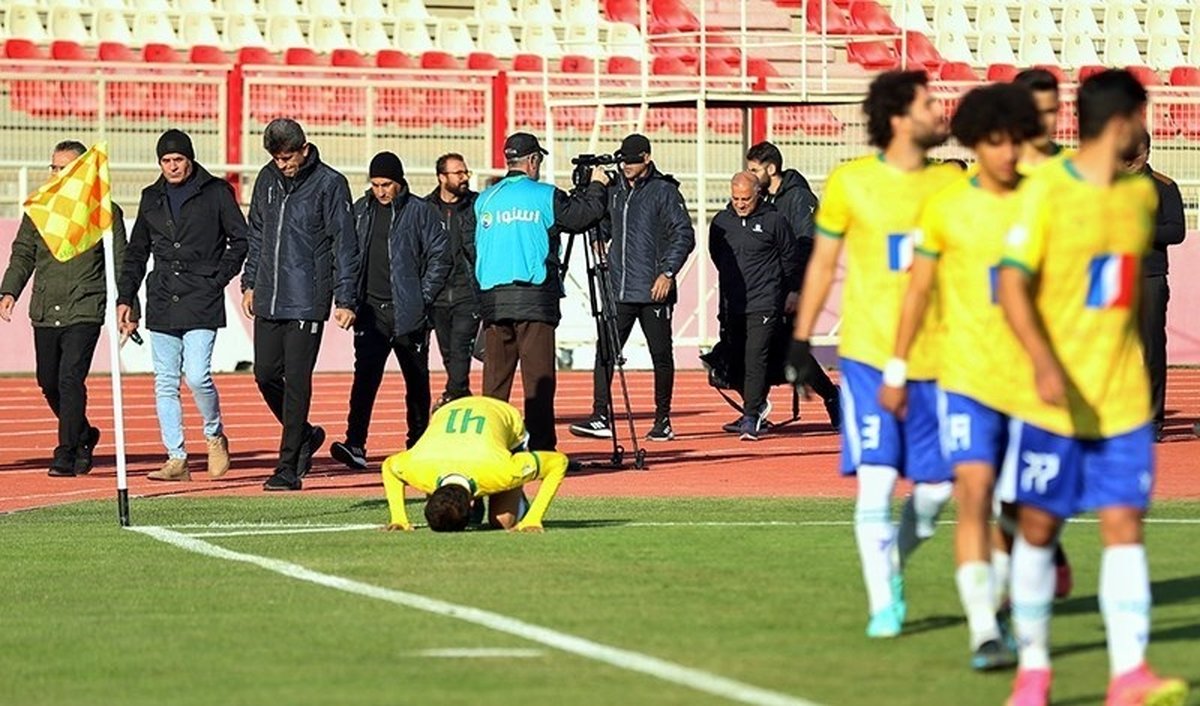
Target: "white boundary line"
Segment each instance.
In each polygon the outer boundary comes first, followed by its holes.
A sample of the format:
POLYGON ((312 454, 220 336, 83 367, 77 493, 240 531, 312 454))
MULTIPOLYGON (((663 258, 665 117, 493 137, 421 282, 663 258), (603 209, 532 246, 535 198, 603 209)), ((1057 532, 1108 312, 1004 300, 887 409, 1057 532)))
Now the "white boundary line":
POLYGON ((294 579, 462 621, 514 636, 622 669, 647 675, 661 680, 734 701, 757 706, 818 706, 814 702, 754 686, 698 669, 687 667, 647 655, 598 643, 496 613, 315 571, 293 563, 252 554, 237 552, 165 528, 149 526, 130 529, 152 538, 188 551, 210 557, 248 564, 294 579))
POLYGON ((544 650, 524 648, 441 648, 416 651, 410 654, 421 657, 446 658, 484 659, 491 658, 539 658, 545 654, 544 650))

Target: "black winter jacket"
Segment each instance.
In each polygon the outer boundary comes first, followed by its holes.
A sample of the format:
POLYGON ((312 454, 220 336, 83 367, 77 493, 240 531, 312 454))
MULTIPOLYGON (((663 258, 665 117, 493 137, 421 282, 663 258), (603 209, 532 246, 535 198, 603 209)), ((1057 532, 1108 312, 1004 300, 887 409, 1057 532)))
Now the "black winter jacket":
MULTIPOLYGON (((0 295, 9 295, 18 300, 30 278, 34 280, 29 305, 29 317, 33 327, 60 327, 78 324, 103 324, 107 293, 103 242, 65 262, 60 262, 53 256, 34 223, 27 215, 22 217, 16 236, 12 244, 9 264, 0 283, 0 295)), ((123 212, 117 204, 112 203, 112 225, 116 276, 120 277, 127 241, 123 212)))
POLYGON ((766 195, 766 201, 776 207, 796 245, 797 264, 801 286, 814 245, 815 221, 815 211, 819 203, 808 182, 797 170, 790 169, 783 172, 779 190, 774 194, 766 195))
POLYGON ((179 331, 220 328, 226 325, 224 289, 241 269, 247 253, 247 225, 229 183, 211 174, 198 163, 193 163, 193 175, 185 187, 191 191, 180 206, 178 222, 174 220, 168 203, 167 184, 162 176, 142 192, 137 218, 133 226, 120 278, 118 304, 133 304, 144 277, 146 281, 145 327, 155 331, 179 331), (154 269, 146 274, 149 255, 154 255, 154 269))
POLYGON ((349 186, 344 176, 321 161, 316 146, 309 144, 309 157, 294 178, 286 178, 273 162, 266 165, 257 175, 249 211, 249 254, 242 280, 242 289, 254 291, 253 312, 259 317, 278 320, 324 321, 329 318, 331 304, 353 310, 357 304, 359 256, 349 186))
POLYGON ((454 203, 443 202, 440 198, 440 189, 435 189, 426 199, 445 227, 447 240, 446 252, 451 264, 451 269, 445 285, 439 293, 435 305, 442 306, 452 306, 463 301, 478 302, 478 287, 474 272, 476 256, 475 241, 476 220, 474 206, 479 193, 471 191, 454 203))
POLYGON ((788 232, 784 219, 771 204, 762 203, 745 218, 737 215, 730 204, 713 218, 709 234, 709 253, 718 272, 720 303, 720 311, 723 316, 737 316, 760 313, 781 313, 786 296, 798 288, 799 273, 796 267, 795 241, 788 232))
MULTIPOLYGON (((559 300, 565 295, 560 263, 561 232, 582 233, 597 223, 603 215, 605 206, 605 187, 597 182, 590 182, 584 189, 572 195, 556 188, 553 199, 553 226, 546 232, 550 242, 546 280, 540 285, 511 284, 494 287, 481 293, 480 312, 484 323, 503 321, 536 321, 557 325, 561 318, 559 300)), ((523 172, 511 171, 505 176, 512 176, 523 172)))
MULTIPOLYGON (((648 171, 632 185, 622 175, 607 189, 607 218, 601 223, 601 235, 610 242, 609 258, 611 287, 617 302, 635 304, 652 304, 651 289, 660 275, 668 273, 673 277, 681 270, 695 246, 694 228, 677 180, 658 171, 652 162, 648 171)), ((673 304, 677 298, 677 290, 673 285, 666 301, 673 304)))
MULTIPOLYGON (((390 203, 391 222, 388 246, 393 309, 396 335, 403 335, 429 327, 427 312, 445 283, 450 266, 446 251, 447 240, 445 229, 424 199, 405 191, 390 203)), ((369 191, 354 204, 354 220, 360 254, 369 252, 374 214, 375 196, 369 191)), ((361 301, 365 294, 367 274, 364 268, 360 268, 358 287, 361 301)))
POLYGON ((1184 211, 1180 189, 1172 179, 1154 171, 1147 165, 1144 171, 1152 180, 1156 188, 1158 200, 1154 232, 1153 250, 1146 256, 1144 263, 1144 276, 1166 276, 1169 270, 1167 246, 1182 244, 1186 234, 1184 211))

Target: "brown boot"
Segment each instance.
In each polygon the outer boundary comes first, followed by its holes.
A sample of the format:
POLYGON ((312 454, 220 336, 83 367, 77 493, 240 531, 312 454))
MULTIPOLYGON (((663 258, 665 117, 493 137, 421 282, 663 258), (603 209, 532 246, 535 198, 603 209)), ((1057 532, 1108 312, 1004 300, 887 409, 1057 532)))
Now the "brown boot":
POLYGON ((190 472, 188 468, 187 459, 169 458, 160 470, 147 474, 148 480, 165 481, 191 481, 190 472))
POLYGON ((228 438, 223 434, 213 437, 207 437, 207 446, 208 450, 207 467, 209 476, 214 479, 220 478, 226 474, 230 468, 231 462, 228 447, 228 438))

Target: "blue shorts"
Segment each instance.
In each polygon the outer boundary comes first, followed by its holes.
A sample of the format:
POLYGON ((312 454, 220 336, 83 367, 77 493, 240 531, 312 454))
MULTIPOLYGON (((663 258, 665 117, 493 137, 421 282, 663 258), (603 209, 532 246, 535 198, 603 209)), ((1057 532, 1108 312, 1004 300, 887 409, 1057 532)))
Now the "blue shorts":
POLYGON ((1008 442, 1009 420, 1007 415, 964 395, 939 390, 939 403, 938 408, 943 456, 952 468, 962 463, 988 463, 997 471, 1001 468, 1008 442))
POLYGON ((882 383, 882 372, 874 367, 851 360, 841 359, 841 399, 843 411, 842 458, 842 475, 853 475, 860 465, 874 465, 894 468, 911 481, 929 483, 953 480, 950 468, 942 458, 937 410, 937 387, 934 381, 911 381, 907 384, 908 406, 906 419, 902 422, 879 405, 878 396, 882 383))
POLYGON ((1078 513, 1111 507, 1127 507, 1143 510, 1148 508, 1154 481, 1153 429, 1149 424, 1122 435, 1098 440, 1086 440, 1064 437, 1024 423, 1019 423, 1014 426, 1014 445, 1017 450, 1016 477, 1016 502, 1043 510, 1059 518, 1068 518, 1078 513))

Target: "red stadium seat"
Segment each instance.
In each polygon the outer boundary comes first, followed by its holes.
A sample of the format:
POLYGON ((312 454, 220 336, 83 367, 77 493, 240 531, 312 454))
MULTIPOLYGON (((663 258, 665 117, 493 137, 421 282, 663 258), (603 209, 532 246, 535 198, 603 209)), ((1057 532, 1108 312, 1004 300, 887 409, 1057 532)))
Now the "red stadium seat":
POLYGON ((865 34, 890 35, 899 35, 901 30, 892 19, 888 11, 872 0, 856 0, 848 7, 851 20, 858 33, 865 34))
POLYGON ((1068 76, 1060 66, 1051 64, 1040 64, 1033 67, 1034 68, 1046 71, 1053 75, 1060 85, 1068 82, 1068 76))
POLYGON ((819 34, 823 32, 827 34, 840 35, 849 35, 854 33, 854 28, 846 12, 831 2, 824 2, 824 16, 822 16, 822 0, 808 0, 805 14, 807 26, 810 32, 819 34))
POLYGON ((370 68, 372 65, 364 56, 357 51, 352 49, 335 49, 331 54, 330 64, 335 67, 358 68, 370 68))
POLYGON ((654 58, 651 68, 651 72, 655 75, 680 76, 692 76, 696 75, 695 68, 673 57, 658 56, 654 58))
POLYGON ((278 60, 272 52, 262 47, 244 47, 238 50, 236 63, 244 65, 278 65, 278 60))
POLYGON ((891 70, 899 67, 899 59, 896 52, 894 42, 884 41, 869 41, 865 42, 847 42, 847 53, 849 60, 871 70, 891 70))
POLYGON ((1019 72, 1018 68, 1010 64, 993 64, 988 66, 985 79, 989 82, 1009 83, 1013 80, 1019 72))
POLYGON ((924 33, 910 31, 905 33, 907 38, 907 62, 910 68, 923 68, 932 73, 936 73, 944 62, 944 60, 933 44, 924 33))
POLYGON ((218 47, 210 45, 196 45, 191 48, 189 57, 190 63, 195 64, 222 65, 227 65, 231 63, 228 55, 218 47))
POLYGON ((1147 66, 1137 66, 1136 65, 1126 67, 1128 71, 1134 75, 1144 86, 1155 86, 1162 85, 1162 79, 1155 70, 1147 66))
POLYGON ((440 51, 427 51, 422 54, 420 61, 420 68, 426 69, 443 70, 454 70, 462 68, 461 64, 451 54, 440 51))
POLYGON ((119 42, 100 42, 98 49, 98 57, 100 61, 113 62, 141 62, 141 57, 129 47, 119 42))
POLYGON ((606 66, 606 73, 610 75, 638 75, 642 72, 641 64, 638 60, 630 57, 618 56, 613 56, 608 58, 606 66))
POLYGON ((581 55, 564 55, 561 60, 559 69, 562 73, 579 74, 589 74, 595 72, 595 63, 593 59, 589 57, 581 55))
POLYGON ((653 22, 647 29, 653 34, 679 33, 690 33, 699 32, 701 28, 697 17, 685 6, 678 0, 651 0, 650 4, 653 22))
POLYGON ((788 9, 800 9, 804 4, 803 0, 774 0, 775 5, 778 7, 788 9))
POLYGON ((286 49, 284 56, 284 64, 291 66, 321 66, 326 64, 322 56, 310 48, 297 47, 286 49))
POLYGON ((639 0, 604 0, 603 10, 606 17, 610 22, 619 22, 631 24, 640 28, 641 21, 639 0))
POLYGON ((741 75, 740 65, 732 65, 723 61, 710 61, 704 62, 704 68, 708 76, 713 77, 720 77, 724 76, 729 77, 741 75))
POLYGON ((1200 68, 1189 66, 1182 66, 1173 68, 1170 74, 1169 81, 1170 85, 1175 86, 1200 86, 1200 68))
POLYGON ((44 60, 50 58, 49 54, 34 43, 28 40, 20 39, 9 39, 5 42, 4 49, 5 58, 21 60, 44 60))
POLYGON ((184 56, 168 45, 156 43, 151 43, 144 46, 142 54, 144 61, 148 63, 187 63, 184 56))
POLYGON ((503 68, 499 60, 495 55, 485 52, 471 52, 467 58, 467 69, 477 71, 499 71, 503 68))
POLYGON ((966 62, 948 62, 941 67, 938 78, 943 81, 978 81, 978 77, 973 69, 966 62))
POLYGON ((50 52, 52 58, 58 61, 89 61, 93 58, 84 50, 82 46, 75 42, 66 40, 57 40, 52 42, 50 52))
POLYGON ((378 68, 399 69, 415 69, 420 67, 420 62, 416 59, 401 51, 390 49, 383 49, 378 52, 376 56, 376 65, 378 68))
POLYGON ((763 77, 776 77, 781 74, 770 61, 762 58, 748 58, 746 64, 746 68, 748 76, 763 77))
POLYGON ((831 137, 839 136, 843 131, 844 127, 832 112, 824 105, 803 105, 778 108, 773 111, 776 130, 785 133, 800 131, 812 136, 831 137))
POLYGON ((512 67, 513 72, 534 73, 541 73, 545 67, 545 63, 544 59, 541 55, 523 53, 515 55, 512 67))
POLYGON ((1077 80, 1081 83, 1091 76, 1107 70, 1107 67, 1099 65, 1087 65, 1079 68, 1077 75, 1077 80))

